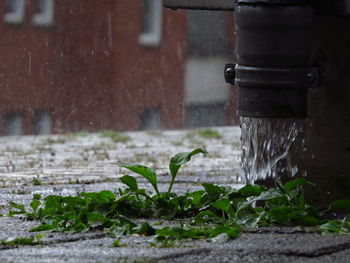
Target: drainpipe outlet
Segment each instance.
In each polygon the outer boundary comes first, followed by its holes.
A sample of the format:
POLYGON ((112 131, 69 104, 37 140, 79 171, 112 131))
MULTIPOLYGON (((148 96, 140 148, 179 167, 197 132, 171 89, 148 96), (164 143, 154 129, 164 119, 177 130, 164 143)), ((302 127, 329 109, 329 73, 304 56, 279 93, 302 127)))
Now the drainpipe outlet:
POLYGON ((259 118, 264 117, 307 117, 307 100, 308 88, 318 86, 320 81, 319 69, 310 65, 311 42, 314 11, 310 1, 300 0, 236 0, 235 6, 236 46, 236 54, 237 62, 233 64, 227 64, 225 70, 225 77, 227 82, 234 84, 239 87, 239 96, 238 107, 239 115, 259 118))

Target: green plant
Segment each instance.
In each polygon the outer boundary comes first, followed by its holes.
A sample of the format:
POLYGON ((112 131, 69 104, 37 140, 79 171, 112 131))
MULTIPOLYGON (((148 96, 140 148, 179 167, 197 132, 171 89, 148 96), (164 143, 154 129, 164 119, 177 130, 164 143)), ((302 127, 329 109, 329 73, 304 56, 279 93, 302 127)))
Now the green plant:
POLYGON ((180 153, 171 158, 169 164, 169 171, 170 177, 168 190, 162 193, 158 188, 156 171, 146 166, 131 164, 120 164, 120 166, 144 177, 153 187, 154 193, 149 192, 139 186, 135 177, 126 174, 120 178, 121 182, 126 185, 126 189, 118 189, 116 193, 107 190, 99 192, 87 193, 80 193, 76 196, 48 196, 43 199, 37 194, 33 195, 33 199, 30 205, 31 211, 27 211, 23 205, 12 202, 8 203, 11 207, 8 216, 23 214, 30 220, 38 220, 41 224, 29 231, 65 231, 82 232, 96 230, 107 230, 108 234, 116 239, 112 246, 121 246, 121 238, 126 235, 135 234, 143 236, 153 236, 155 241, 154 246, 174 246, 179 240, 198 239, 205 239, 212 242, 223 242, 236 237, 243 231, 253 230, 260 226, 311 226, 323 233, 350 233, 350 215, 342 219, 328 220, 326 214, 335 212, 350 213, 350 200, 341 200, 331 203, 328 209, 321 211, 305 203, 303 185, 314 185, 303 178, 295 179, 285 184, 276 181, 273 189, 255 185, 247 185, 240 189, 206 183, 202 184, 203 190, 192 191, 179 195, 171 192, 175 180, 182 165, 190 161, 193 156, 207 151, 198 148, 190 152, 180 153), (139 224, 134 222, 134 218, 170 219, 182 219, 182 224, 174 227, 154 225, 144 222, 139 224))
POLYGON ((130 137, 126 134, 120 132, 109 130, 102 130, 100 133, 102 137, 110 138, 113 142, 120 143, 124 143, 129 141, 130 139, 130 137))
POLYGON ((32 180, 32 184, 35 186, 41 185, 42 183, 40 179, 40 177, 38 174, 36 178, 35 176, 32 180))
POLYGON ((163 135, 161 130, 150 130, 146 131, 147 134, 151 136, 158 137, 162 136, 163 135))
POLYGON ((202 141, 199 141, 199 138, 208 139, 221 139, 222 137, 222 136, 218 131, 208 128, 204 128, 206 129, 193 130, 187 133, 184 137, 184 138, 196 143, 202 141))
POLYGON ((41 244, 42 235, 39 234, 34 237, 17 237, 10 240, 5 239, 1 240, 0 241, 0 245, 6 246, 10 246, 29 245, 36 245, 41 244))
POLYGON ((55 138, 57 139, 52 138, 48 138, 45 142, 47 143, 45 144, 62 144, 66 142, 66 140, 62 138, 55 138))
POLYGON ((212 129, 206 128, 208 129, 202 129, 198 130, 198 136, 203 137, 201 138, 214 139, 221 139, 222 137, 222 135, 217 131, 212 129))
MULTIPOLYGON (((174 156, 170 159, 169 168, 171 178, 167 194, 170 194, 173 185, 179 170, 182 165, 190 161, 192 156, 201 153, 206 154, 208 151, 198 148, 190 152, 179 153, 174 156)), ((134 164, 121 164, 118 166, 126 168, 142 176, 148 180, 151 184, 156 192, 158 196, 161 196, 157 186, 157 179, 156 172, 150 168, 145 166, 134 164)), ((122 182, 128 186, 132 189, 137 188, 137 184, 135 179, 130 179, 133 177, 125 176, 122 178, 122 182)))

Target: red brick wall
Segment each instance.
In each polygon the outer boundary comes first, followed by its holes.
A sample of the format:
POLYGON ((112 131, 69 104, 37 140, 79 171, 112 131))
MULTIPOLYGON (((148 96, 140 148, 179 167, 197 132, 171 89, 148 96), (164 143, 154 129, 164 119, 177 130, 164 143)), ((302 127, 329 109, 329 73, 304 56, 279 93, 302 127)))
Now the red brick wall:
MULTIPOLYGON (((35 111, 45 109, 52 110, 56 131, 98 130, 102 128, 106 129, 131 130, 137 129, 139 124, 139 114, 146 108, 160 108, 162 128, 181 128, 183 121, 183 81, 185 53, 185 34, 186 26, 185 13, 163 10, 163 35, 160 47, 142 47, 138 42, 140 27, 141 6, 139 1, 121 0, 103 0, 99 1, 91 0, 63 0, 55 1, 55 12, 54 25, 49 28, 41 28, 32 24, 33 0, 27 0, 26 20, 22 25, 12 26, 0 22, 0 90, 1 94, 0 113, 0 125, 3 114, 10 111, 23 113, 25 133, 32 133, 32 119, 35 111)), ((0 16, 3 17, 4 1, 0 1, 0 16)))
POLYGON ((52 105, 48 98, 52 89, 52 84, 53 70, 50 57, 52 44, 52 32, 34 28, 31 24, 32 5, 27 4, 27 10, 24 23, 20 25, 8 25, 3 22, 4 1, 0 1, 0 6, 0 37, 0 92, 1 96, 0 109, 0 122, 2 125, 2 117, 5 112, 21 112, 24 119, 25 133, 31 132, 31 116, 34 110, 38 108, 51 108, 52 105))

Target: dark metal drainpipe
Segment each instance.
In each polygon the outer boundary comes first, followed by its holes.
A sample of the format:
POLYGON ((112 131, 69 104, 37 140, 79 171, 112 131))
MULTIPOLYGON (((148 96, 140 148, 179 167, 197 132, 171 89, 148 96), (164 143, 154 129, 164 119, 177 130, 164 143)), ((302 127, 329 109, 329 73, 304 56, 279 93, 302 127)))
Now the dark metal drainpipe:
POLYGON ((307 111, 307 88, 317 86, 319 82, 319 72, 317 68, 311 67, 309 62, 311 51, 311 40, 313 21, 313 8, 309 1, 295 0, 238 0, 235 7, 236 29, 237 38, 236 43, 237 65, 235 65, 235 77, 232 73, 232 64, 227 65, 225 70, 227 82, 236 84, 239 88, 239 104, 238 111, 241 116, 262 117, 306 117, 307 111))
POLYGON ((235 10, 236 28, 236 54, 237 62, 226 65, 225 74, 226 81, 239 87, 239 97, 238 110, 240 116, 263 117, 307 117, 307 88, 318 86, 320 81, 319 69, 310 65, 311 40, 314 12, 314 8, 311 1, 305 0, 222 0, 218 1, 212 0, 163 0, 164 6, 174 8, 174 7, 194 9, 235 10))

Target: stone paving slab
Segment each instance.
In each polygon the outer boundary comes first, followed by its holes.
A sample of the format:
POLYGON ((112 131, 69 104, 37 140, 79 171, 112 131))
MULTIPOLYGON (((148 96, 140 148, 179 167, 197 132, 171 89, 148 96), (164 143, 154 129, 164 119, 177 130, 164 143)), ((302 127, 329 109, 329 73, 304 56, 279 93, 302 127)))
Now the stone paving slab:
POLYGON ((39 178, 42 183, 49 184, 84 183, 103 182, 116 180, 121 173, 121 169, 117 167, 116 163, 140 163, 158 168, 159 174, 166 174, 168 162, 171 156, 179 152, 188 151, 198 147, 206 148, 210 154, 205 158, 195 158, 184 172, 189 175, 230 175, 232 182, 241 181, 242 172, 239 163, 241 152, 239 141, 241 130, 237 127, 224 127, 215 129, 223 137, 218 139, 207 139, 202 137, 195 131, 187 131, 133 132, 127 133, 129 140, 120 142, 115 142, 102 134, 70 134, 63 136, 32 136, 10 137, 0 137, 0 187, 31 185, 32 179, 39 178))
POLYGON ((123 240, 129 246, 117 248, 112 247, 113 239, 98 234, 82 235, 77 234, 64 237, 47 238, 43 240, 44 245, 6 249, 0 250, 0 262, 7 260, 11 262, 122 262, 133 262, 138 260, 142 262, 260 262, 349 262, 350 250, 350 236, 322 236, 315 234, 245 234, 233 241, 222 244, 215 244, 202 241, 183 244, 182 247, 166 248, 153 248, 147 243, 151 240, 140 237, 130 237, 123 240))
MULTIPOLYGON (((178 152, 188 151, 200 146, 210 151, 208 156, 197 156, 183 168, 173 191, 180 193, 201 188, 201 183, 209 182, 240 187, 243 181, 241 168, 239 164, 240 156, 239 140, 240 132, 238 127, 215 128, 223 137, 219 139, 203 139, 193 131, 138 132, 128 133, 130 141, 115 143, 99 134, 31 137, 29 136, 0 138, 0 213, 6 214, 9 200, 29 205, 32 194, 39 193, 44 196, 49 195, 74 195, 78 192, 109 190, 113 191, 122 186, 117 179, 127 172, 117 167, 116 162, 136 162, 158 168, 160 190, 166 190, 169 177, 167 169, 169 157, 178 152)), ((102 232, 84 233, 47 233, 42 240, 43 244, 35 246, 22 246, 16 247, 0 246, 0 262, 124 262, 243 262, 311 262, 350 262, 350 235, 323 236, 316 233, 309 233, 293 228, 261 228, 255 233, 247 233, 236 239, 226 243, 220 244, 201 241, 182 243, 177 247, 167 248, 155 248, 150 246, 151 239, 137 236, 126 237, 121 240, 127 247, 114 248, 112 245, 113 239, 102 232)), ((37 224, 20 217, 12 218, 0 217, 0 239, 15 237, 28 237, 37 235, 27 231, 37 224)), ((141 182, 141 186, 151 190, 148 185, 142 178, 138 178, 141 182)), ((168 222, 164 224, 174 224, 174 222, 168 222)))

